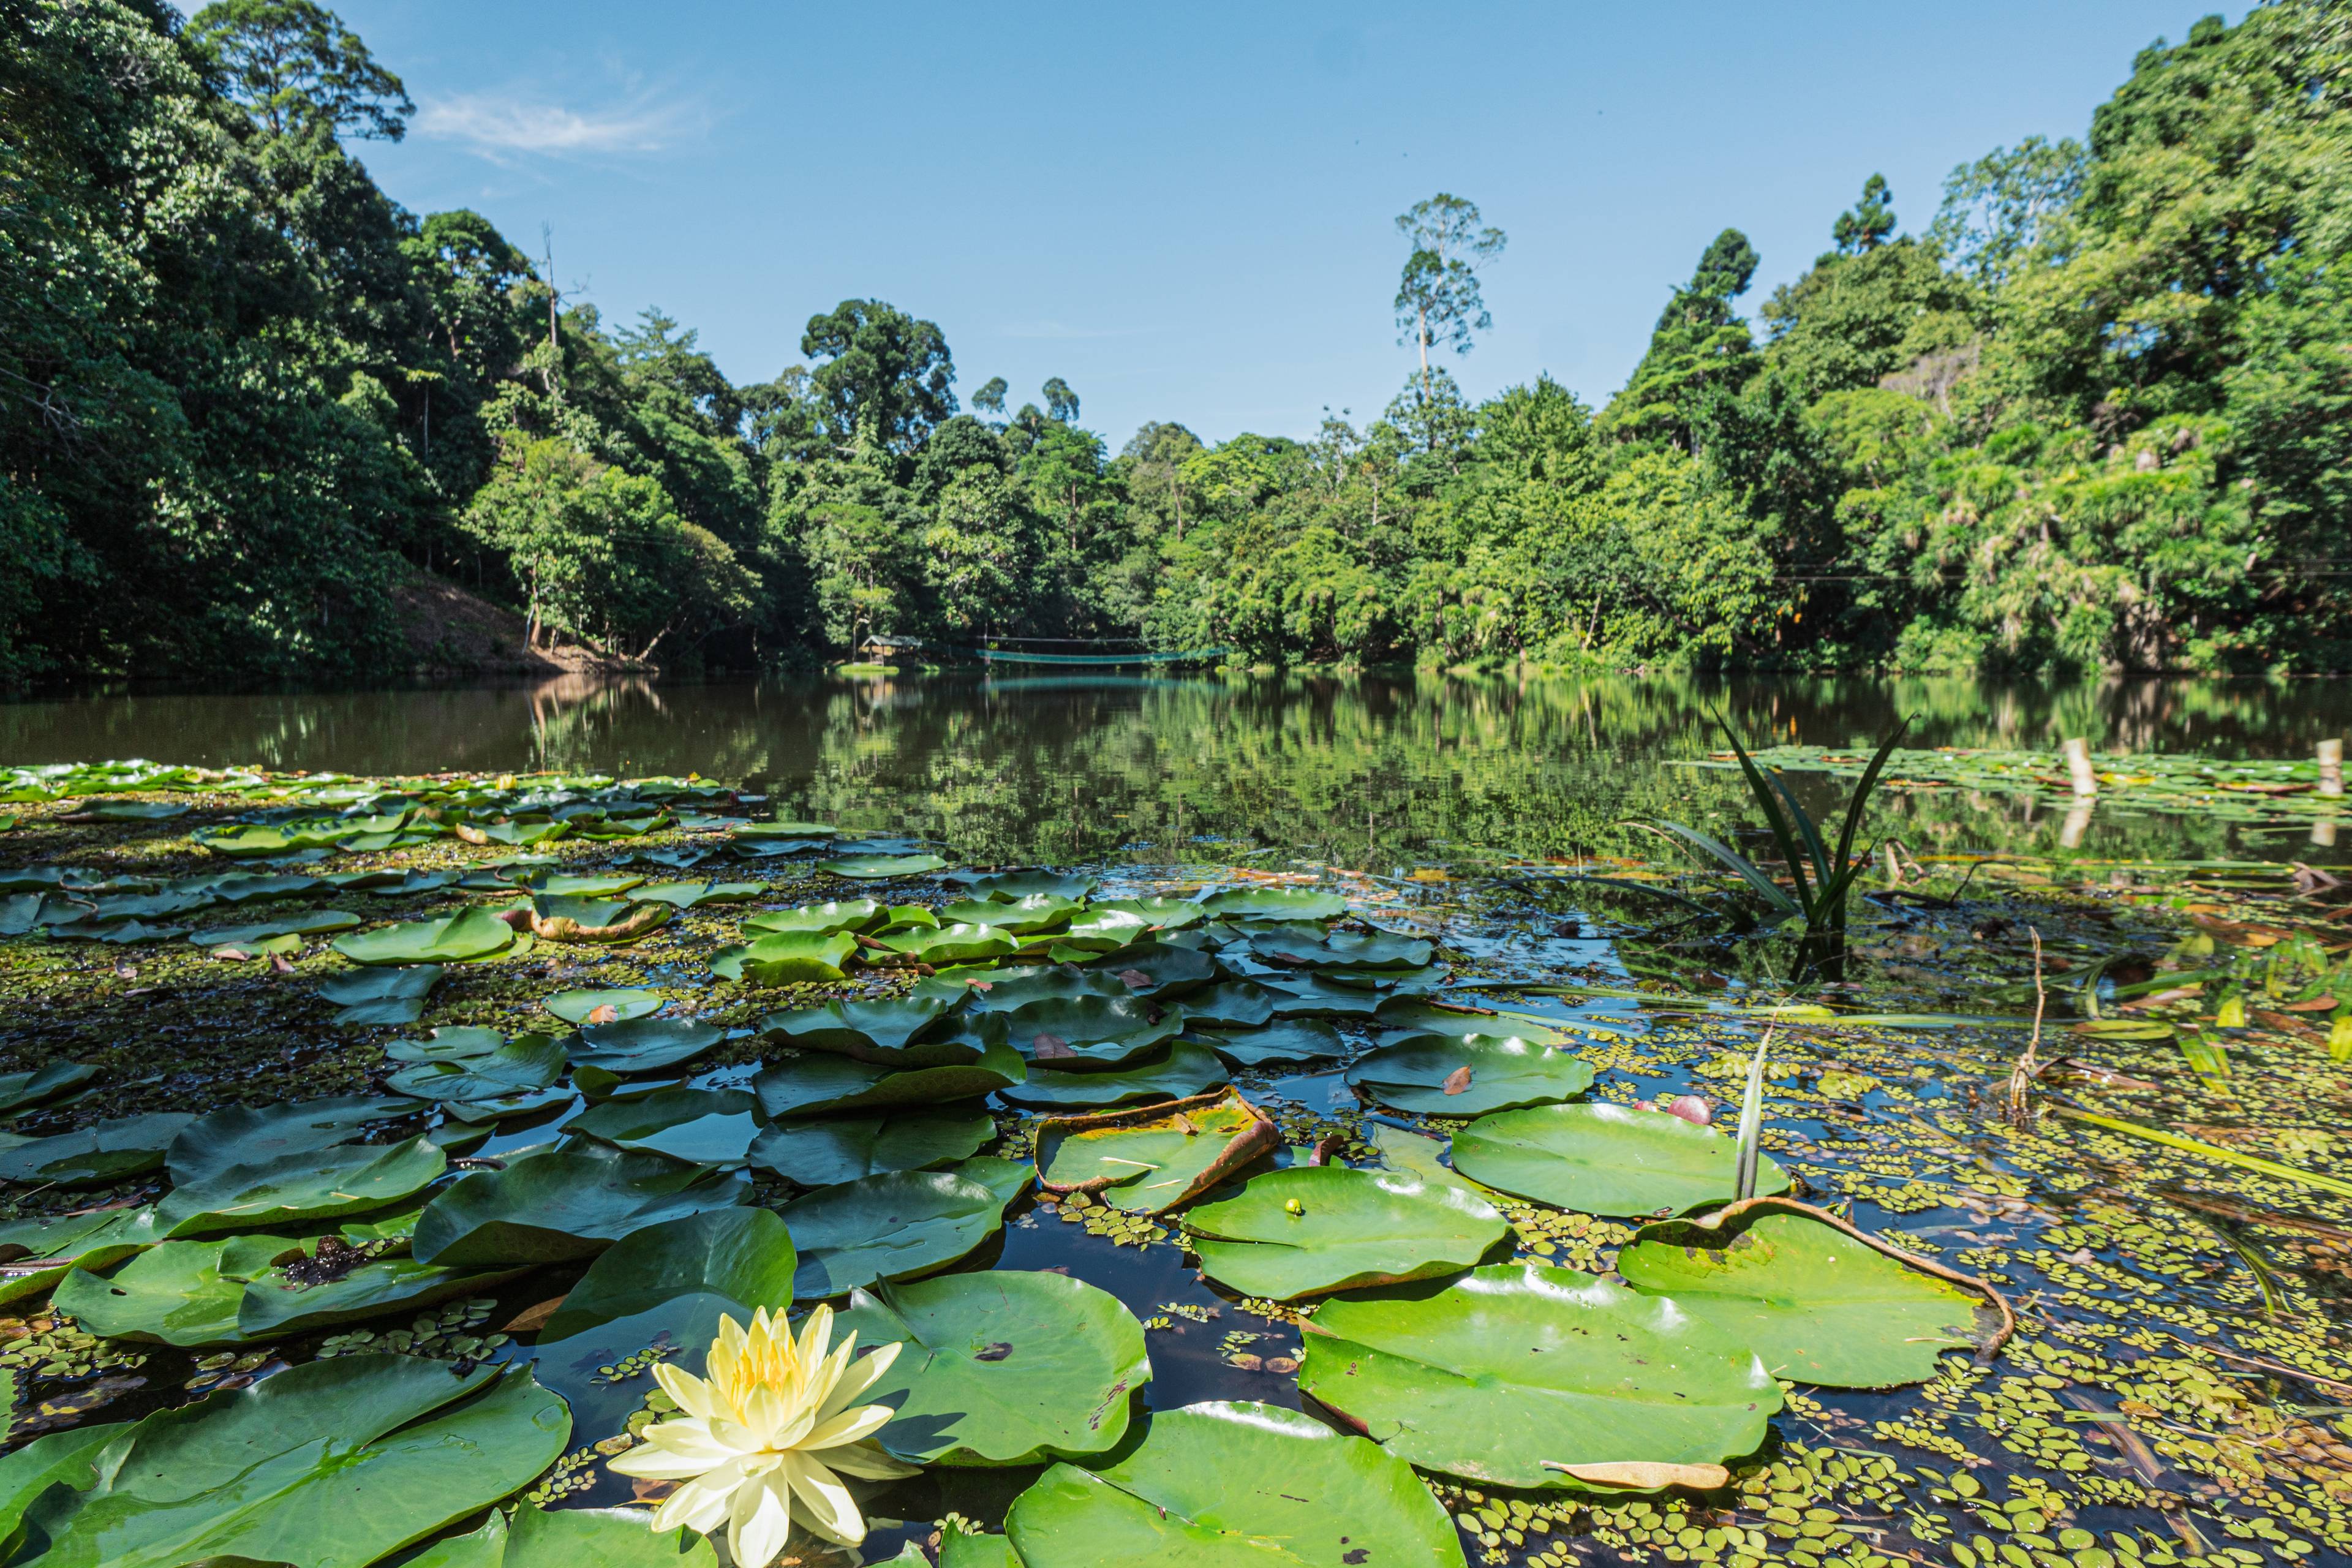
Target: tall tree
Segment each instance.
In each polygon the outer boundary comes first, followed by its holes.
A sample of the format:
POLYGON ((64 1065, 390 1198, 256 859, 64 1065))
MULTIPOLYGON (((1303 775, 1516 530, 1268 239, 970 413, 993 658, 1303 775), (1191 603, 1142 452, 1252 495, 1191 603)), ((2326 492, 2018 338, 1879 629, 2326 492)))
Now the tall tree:
POLYGON ((1882 174, 1874 173, 1866 180, 1856 205, 1838 217, 1833 226, 1833 239, 1839 254, 1853 255, 1870 251, 1885 242, 1896 226, 1888 184, 1882 174))
POLYGON ((218 70, 229 96, 277 135, 310 130, 398 142, 415 108, 399 78, 377 64, 362 40, 331 12, 310 0, 215 0, 195 15, 184 36, 218 70))
POLYGON ((812 373, 811 384, 837 440, 845 444, 863 442, 894 453, 909 453, 936 425, 955 414, 958 403, 951 389, 955 374, 950 350, 941 329, 877 300, 851 300, 809 321, 802 343, 803 354, 825 361, 812 373))
POLYGON ((985 383, 972 395, 971 403, 974 408, 1001 417, 1004 412, 1009 385, 1003 376, 994 376, 985 383))
POLYGON ((1041 390, 1045 400, 1046 413, 1049 418, 1066 424, 1075 425, 1080 417, 1080 404, 1078 396, 1062 378, 1056 376, 1048 379, 1041 390))
POLYGON ((2027 257, 2038 255, 2044 262, 2059 260, 2053 240, 2060 220, 2082 191, 2088 158, 2086 148, 2069 138, 2053 143, 2034 135, 2008 149, 1998 149, 1973 163, 1958 165, 1947 179, 1942 205, 1927 235, 1947 263, 1967 273, 1982 287, 1998 288, 2027 257))
POLYGON ((1418 349, 1423 395, 1432 393, 1430 349, 1440 342, 1463 354, 1473 347, 1475 332, 1491 329, 1492 320, 1484 303, 1475 263, 1490 260, 1503 252, 1507 237, 1498 227, 1482 226, 1483 217, 1475 203, 1441 192, 1396 217, 1396 227, 1411 243, 1394 303, 1401 343, 1411 342, 1418 349))

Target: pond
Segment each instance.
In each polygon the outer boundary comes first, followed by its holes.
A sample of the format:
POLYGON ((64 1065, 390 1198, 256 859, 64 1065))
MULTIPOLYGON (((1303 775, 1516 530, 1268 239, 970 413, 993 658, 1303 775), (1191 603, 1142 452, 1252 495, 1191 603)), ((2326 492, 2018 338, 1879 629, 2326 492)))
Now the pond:
POLYGON ((2352 896, 2311 752, 2352 716, 2334 686, 2116 685, 2049 693, 1944 683, 1398 679, 986 681, 941 678, 17 701, 0 713, 0 1369, 9 1378, 0 1515, 16 1564, 263 1561, 477 1563, 705 1563, 729 1514, 694 1506, 740 1426, 678 1435, 711 1386, 797 1363, 759 1336, 731 1364, 709 1347, 759 1306, 898 1350, 867 1389, 872 1421, 804 1451, 851 1488, 786 1500, 735 1548, 799 1564, 1044 1568, 1108 1562, 2201 1568, 2352 1561, 2352 896), (1911 716, 1842 933, 1801 932, 1767 897, 1794 886, 1710 715, 1791 764, 1790 796, 1832 826, 1873 744, 1911 716), (1628 820, 1694 824, 1762 862, 1744 872, 1628 820), (2098 794, 2077 800, 2055 750, 2077 735, 2095 749, 2098 794), (142 754, 151 770, 41 767, 142 754))

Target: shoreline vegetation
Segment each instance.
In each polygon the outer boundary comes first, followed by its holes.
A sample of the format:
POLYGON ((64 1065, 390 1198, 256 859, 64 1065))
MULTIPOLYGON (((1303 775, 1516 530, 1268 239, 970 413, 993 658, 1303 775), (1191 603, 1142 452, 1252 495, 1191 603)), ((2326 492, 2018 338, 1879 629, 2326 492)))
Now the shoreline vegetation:
POLYGON ((373 182, 365 144, 403 135, 412 106, 396 75, 310 0, 222 0, 188 18, 143 0, 23 0, 0 73, 10 153, 0 214, 0 681, 221 674, 247 682, 616 665, 672 673, 830 666, 894 637, 940 645, 1233 650, 1238 663, 1272 666, 1933 671, 2059 677, 2100 670, 2306 674, 2352 669, 2339 542, 2352 500, 2352 125, 2338 4, 2279 0, 2144 48, 2080 141, 2033 137, 1954 171, 1931 221, 1906 232, 1885 181, 1871 174, 1811 268, 1743 313, 1760 258, 1735 227, 1700 247, 1626 385, 1591 402, 1546 377, 1474 403, 1446 369, 1487 328, 1479 270, 1538 265, 1465 198, 1441 193, 1400 217, 1399 342, 1415 355, 1398 397, 1375 416, 1338 410, 1309 440, 1244 434, 1210 444, 1172 420, 1118 438, 1086 427, 1078 391, 1053 377, 1026 403, 996 376, 965 395, 945 332, 912 310, 855 298, 808 317, 801 363, 758 384, 730 384, 685 325, 657 311, 610 324, 476 212, 409 213, 373 182))

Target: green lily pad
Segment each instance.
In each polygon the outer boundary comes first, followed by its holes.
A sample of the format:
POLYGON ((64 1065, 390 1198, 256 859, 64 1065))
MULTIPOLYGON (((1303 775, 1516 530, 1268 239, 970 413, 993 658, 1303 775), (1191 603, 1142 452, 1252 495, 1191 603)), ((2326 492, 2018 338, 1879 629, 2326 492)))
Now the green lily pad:
POLYGON ((376 1096, 347 1096, 256 1108, 229 1105, 190 1122, 171 1142, 166 1161, 174 1185, 184 1188, 215 1183, 234 1168, 328 1150, 358 1139, 368 1126, 421 1108, 414 1102, 376 1096))
POLYGON ((417 1260, 451 1267, 496 1268, 588 1257, 643 1226, 674 1222, 692 1214, 741 1204, 749 1184, 740 1173, 722 1173, 661 1156, 583 1142, 521 1155, 502 1170, 473 1172, 436 1195, 418 1221, 412 1250, 417 1260))
POLYGON ((496 1029, 479 1026, 451 1026, 436 1028, 424 1039, 399 1039, 387 1042, 383 1049, 386 1059, 404 1063, 457 1062, 492 1056, 505 1046, 507 1037, 496 1029))
POLYGON ((826 1186, 880 1173, 938 1167, 968 1158, 995 1136, 994 1121, 982 1110, 909 1110, 886 1116, 844 1117, 794 1121, 768 1127, 751 1142, 750 1163, 803 1187, 826 1186))
POLYGON ((566 1123, 563 1131, 593 1137, 621 1148, 651 1152, 705 1165, 737 1166, 745 1163, 751 1141, 759 1130, 753 1095, 740 1090, 683 1089, 659 1091, 638 1099, 611 1100, 584 1110, 566 1123))
POLYGON ((196 1562, 300 1563, 307 1568, 362 1568, 522 1488, 564 1451, 572 1423, 560 1399, 534 1383, 527 1370, 482 1367, 456 1375, 447 1363, 395 1355, 349 1355, 298 1365, 252 1385, 148 1416, 113 1440, 85 1489, 51 1486, 25 1510, 26 1535, 47 1546, 25 1561, 53 1568, 166 1568, 196 1562))
POLYGON ((1092 907, 1107 912, 1130 914, 1139 917, 1152 929, 1161 931, 1180 931, 1202 923, 1208 917, 1208 911, 1194 900, 1160 897, 1145 897, 1099 900, 1092 907))
POLYGON ((1034 1001, 1007 1015, 1010 1042, 1034 1063, 1054 1064, 1057 1071, 1087 1071, 1127 1066, 1175 1038, 1184 1026, 1185 1014, 1178 1008, 1135 998, 1081 997, 1034 1001))
POLYGON ((1163 1057, 1142 1058, 1110 1071, 1068 1072, 1031 1068, 1024 1081, 999 1091, 1005 1100, 1026 1106, 1061 1108, 1107 1108, 1138 1101, 1184 1099, 1226 1081, 1228 1074, 1215 1055, 1206 1048, 1181 1039, 1172 1043, 1163 1057))
POLYGON ((1026 967, 984 972, 939 974, 922 981, 908 994, 911 999, 961 1001, 973 1014, 1008 1013, 1040 1000, 1100 997, 1118 1001, 1136 994, 1108 971, 1088 972, 1064 963, 1046 967, 1026 967))
POLYGON ((89 1331, 105 1336, 186 1346, 235 1342, 240 1338, 238 1314, 247 1284, 268 1272, 279 1258, 299 1257, 303 1243, 281 1237, 238 1237, 222 1239, 166 1241, 147 1248, 101 1271, 76 1267, 59 1282, 52 1300, 57 1310, 70 1315, 89 1331))
POLYGON ((785 933, 795 932, 827 935, 842 932, 856 933, 871 930, 884 920, 884 906, 869 898, 799 906, 791 910, 764 911, 747 918, 743 923, 745 932, 785 933))
POLYGON ((796 1266, 795 1247, 787 1226, 773 1212, 754 1206, 712 1209, 630 1233, 596 1258, 572 1289, 541 1331, 542 1343, 559 1342, 653 1310, 686 1296, 709 1294, 730 1305, 740 1318, 761 1307, 780 1310, 790 1303, 796 1266))
POLYGON ((542 939, 561 942, 618 944, 633 942, 668 923, 678 912, 667 903, 648 900, 625 902, 541 894, 532 898, 530 918, 533 932, 542 939))
POLYGON ((835 1332, 856 1332, 860 1347, 900 1344, 898 1359, 863 1397, 897 1412, 875 1438, 885 1449, 909 1462, 956 1465, 1017 1465, 1102 1453, 1118 1446, 1126 1435, 1131 1395, 1151 1377, 1142 1327, 1127 1308, 1107 1291, 1060 1274, 996 1269, 856 1290, 835 1332))
POLYGON ((1528 1488, 1575 1486, 1577 1479, 1553 1466, 1717 1466, 1757 1448, 1781 1401, 1779 1386, 1749 1347, 1685 1314, 1671 1301, 1642 1295, 1576 1270, 1529 1264, 1482 1268, 1439 1289, 1422 1285, 1326 1300, 1310 1322, 1299 1379, 1300 1390, 1349 1418, 1392 1453, 1416 1466, 1484 1483, 1528 1488))
POLYGON ((1057 962, 1065 962, 1064 953, 1074 959, 1083 959, 1088 955, 1120 952, 1142 943, 1159 929, 1148 918, 1129 910, 1110 910, 1097 906, 1072 921, 1054 936, 1050 952, 1057 962))
POLYGON ((471 1271, 422 1264, 408 1257, 393 1255, 368 1261, 330 1279, 298 1278, 293 1266, 282 1261, 251 1278, 243 1288, 236 1305, 236 1338, 250 1342, 399 1313, 409 1313, 457 1297, 481 1295, 520 1275, 521 1269, 471 1271))
POLYGON ((209 928, 193 932, 187 940, 198 946, 247 946, 281 937, 310 935, 352 930, 362 924, 361 916, 340 910, 324 910, 284 917, 277 920, 236 926, 209 928))
POLYGON ((766 822, 746 822, 730 828, 731 837, 749 839, 770 838, 828 838, 839 836, 840 829, 833 826, 806 821, 776 820, 766 822))
POLYGON ((1096 886, 1094 879, 1068 872, 1036 868, 975 875, 965 874, 952 879, 961 881, 970 898, 1006 902, 1040 895, 1083 901, 1096 886))
POLYGON ((1328 973, 1307 973, 1286 975, 1267 988, 1273 998, 1273 1016, 1279 1019, 1306 1018, 1371 1018, 1392 996, 1378 989, 1343 981, 1328 973))
POLYGON ((633 894, 636 900, 664 902, 683 912, 709 905, 745 902, 766 892, 768 884, 758 882, 718 882, 677 881, 637 887, 633 894))
POLYGON ((1943 1354, 1992 1349, 2007 1337, 2006 1317, 1988 1287, 1973 1291, 1933 1271, 1934 1264, 1902 1258, 1803 1205, 1759 1197, 1704 1223, 1676 1220, 1646 1226, 1619 1255, 1618 1270, 1639 1292, 1669 1297, 1681 1310, 1756 1350, 1774 1376, 1828 1387, 1880 1388, 1923 1381, 1935 1375, 1943 1354))
POLYGON ((1049 893, 1037 893, 1006 900, 975 898, 951 904, 940 912, 942 923, 963 923, 996 928, 1015 935, 1026 935, 1047 931, 1064 923, 1084 906, 1082 900, 1049 893))
POLYGON ((1041 1186, 1055 1192, 1085 1191, 1130 1213, 1160 1213, 1187 1202, 1282 1144, 1279 1131, 1265 1113, 1228 1086, 1223 1092, 1179 1101, 1080 1117, 1048 1117, 1036 1127, 1035 1145, 1041 1186))
POLYGON ((589 1023, 622 1022, 645 1017, 659 1011, 666 999, 656 992, 635 989, 576 990, 559 993, 545 999, 541 1005, 551 1014, 574 1026, 589 1023), (594 1016, 606 1007, 613 1010, 608 1017, 594 1016))
POLYGON ((1302 1413, 1265 1404, 1217 1402, 1156 1413, 1142 1446, 1118 1462, 1096 1471, 1058 1463, 1014 1500, 1006 1520, 1009 1539, 1024 1568, 1093 1568, 1110 1563, 1198 1564, 1202 1568, 1338 1568, 1349 1563, 1419 1568, 1465 1568, 1465 1559, 1454 1521, 1407 1464, 1363 1438, 1344 1435, 1302 1413))
POLYGON ((421 1136, 393 1146, 347 1144, 325 1150, 302 1150, 220 1169, 196 1183, 177 1186, 157 1205, 157 1224, 174 1240, 235 1229, 264 1229, 385 1207, 418 1192, 439 1177, 446 1166, 444 1152, 421 1136))
POLYGON ((1129 994, 1160 1000, 1180 998, 1212 982, 1219 972, 1216 961, 1208 953, 1193 948, 1153 940, 1095 962, 1129 994))
POLYGON ((1253 1029, 1204 1031, 1197 1037, 1230 1063, 1244 1068, 1302 1063, 1343 1056, 1348 1047, 1332 1025, 1318 1020, 1302 1019, 1271 1023, 1253 1029))
MULTIPOLYGON (((1599 1103, 1547 1105, 1486 1115, 1454 1134, 1453 1164, 1464 1176, 1497 1190, 1569 1209, 1615 1216, 1675 1215, 1732 1196, 1737 1187, 1737 1141, 1668 1114, 1599 1103)), ((1759 1162, 1758 1192, 1767 1194, 1787 1192, 1790 1184, 1787 1173, 1767 1155, 1759 1162)))
POLYGON ((639 887, 645 881, 642 877, 627 873, 609 873, 588 875, 570 874, 553 871, 543 871, 518 879, 516 886, 538 895, 587 899, 608 899, 639 887))
POLYGON ((1276 1016, 1279 994, 1268 987, 1248 981, 1232 981, 1190 993, 1182 999, 1186 1016, 1194 1026, 1232 1029, 1255 1027, 1271 1022, 1276 1016))
POLYGON ((969 1064, 903 1068, 834 1056, 809 1054, 765 1068, 752 1083, 763 1111, 773 1120, 858 1110, 876 1110, 910 1105, 932 1105, 1003 1091, 1027 1077, 1027 1065, 1011 1048, 997 1045, 969 1064))
POLYGON ((131 1116, 48 1137, 30 1138, 0 1133, 0 1181, 80 1185, 116 1181, 162 1167, 169 1145, 194 1118, 185 1113, 165 1112, 131 1116))
POLYGON ((975 963, 1007 956, 1021 951, 1021 941, 1007 930, 994 926, 960 923, 935 928, 916 928, 886 933, 877 939, 891 951, 933 965, 975 963))
POLYGON ((855 938, 848 933, 781 932, 760 937, 749 944, 725 946, 713 955, 710 965, 712 972, 724 979, 767 986, 842 979, 859 947, 855 938))
POLYGON ((1474 1117, 1495 1111, 1569 1100, 1591 1087, 1594 1070, 1580 1057, 1518 1037, 1480 1034, 1457 1037, 1440 1035, 1416 1036, 1371 1052, 1350 1067, 1345 1079, 1391 1109, 1422 1114, 1474 1117))
POLYGON ((871 1002, 828 1002, 817 1007, 769 1014, 759 1022, 759 1032, 803 1049, 813 1049, 893 1066, 937 1066, 972 1062, 983 1048, 973 1040, 948 1034, 958 1019, 949 1005, 938 999, 914 996, 871 1002))
POLYGON ((1497 1208, 1456 1186, 1428 1184, 1409 1173, 1302 1164, 1254 1176, 1238 1196, 1190 1210, 1185 1221, 1204 1274, 1246 1295, 1282 1301, 1333 1291, 1424 1279, 1468 1268, 1510 1231, 1497 1208))
POLYGON ((505 1515, 495 1511, 473 1532, 436 1542, 404 1563, 404 1568, 717 1568, 717 1556, 709 1538, 697 1537, 682 1526, 663 1532, 650 1530, 648 1512, 634 1509, 547 1509, 527 1504, 516 1510, 511 1526, 505 1515))
POLYGON ((879 879, 920 875, 945 868, 950 862, 935 855, 926 854, 895 855, 868 854, 849 856, 818 863, 818 869, 841 877, 860 879, 879 879))
POLYGON ((1025 1190, 1034 1173, 1028 1164, 983 1157, 939 1172, 898 1172, 816 1189, 779 1210, 800 1252, 794 1295, 803 1300, 841 1295, 854 1288, 919 1276, 944 1267, 971 1252, 1002 1226, 1003 1210, 1025 1190))
POLYGON ((445 971, 439 965, 426 964, 403 968, 366 970, 327 977, 319 986, 321 999, 342 1009, 333 1020, 338 1026, 359 1026, 373 1025, 402 1026, 415 1023, 422 1016, 425 999, 445 971))
POLYGON ((1429 941, 1384 931, 1367 933, 1334 932, 1316 941, 1303 941, 1291 934, 1255 933, 1249 940, 1252 952, 1267 962, 1318 970, 1401 970, 1423 968, 1430 963, 1433 950, 1429 941))
POLYGON ((1243 888, 1217 892, 1199 900, 1207 916, 1216 919, 1297 921, 1323 921, 1334 919, 1347 912, 1346 900, 1334 893, 1290 888, 1243 888))
POLYGON ((456 914, 438 920, 402 924, 338 937, 331 945, 349 961, 364 965, 394 965, 471 962, 504 952, 515 940, 516 931, 485 908, 470 907, 456 914))
POLYGON ((720 1027, 697 1019, 645 1017, 607 1024, 583 1026, 579 1033, 579 1043, 570 1048, 573 1068, 591 1068, 622 1077, 659 1071, 686 1063, 723 1043, 727 1033, 720 1027))
POLYGON ((385 1079, 386 1088, 395 1093, 444 1102, 492 1100, 552 1087, 562 1077, 567 1061, 561 1044, 550 1035, 532 1033, 519 1036, 488 1055, 424 1061, 389 1074, 385 1079))
POLYGON ((54 1264, 52 1268, 12 1270, 0 1278, 0 1303, 47 1293, 66 1277, 68 1268, 101 1269, 148 1248, 161 1239, 152 1205, 134 1208, 119 1208, 57 1218, 25 1219, 0 1224, 0 1261, 38 1260, 54 1264))
POLYGON ((1447 1005, 1416 995, 1387 995, 1379 1001, 1375 1016, 1386 1031, 1381 1043, 1392 1044, 1421 1036, 1433 1035, 1464 1037, 1474 1035, 1504 1036, 1514 1035, 1538 1044, 1557 1046, 1570 1043, 1570 1035, 1520 1019, 1506 1019, 1487 1010, 1447 1005))
POLYGON ((95 1080, 101 1071, 97 1067, 71 1061, 55 1061, 35 1070, 0 1075, 0 1116, 43 1103, 95 1080))

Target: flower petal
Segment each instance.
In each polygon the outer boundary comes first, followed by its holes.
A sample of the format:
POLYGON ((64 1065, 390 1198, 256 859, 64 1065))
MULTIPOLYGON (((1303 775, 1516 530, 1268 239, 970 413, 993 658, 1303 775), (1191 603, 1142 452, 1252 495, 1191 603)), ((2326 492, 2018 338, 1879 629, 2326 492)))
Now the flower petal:
POLYGON ((718 1413, 718 1406, 709 1385, 700 1379, 664 1362, 656 1362, 652 1369, 656 1381, 662 1390, 689 1415, 707 1418, 718 1413))
POLYGON ((891 1456, 871 1441, 824 1450, 818 1457, 828 1467, 843 1474, 864 1479, 881 1480, 902 1479, 920 1473, 920 1467, 905 1463, 891 1456))
POLYGON ((793 1496, 814 1532, 841 1544, 856 1545, 866 1537, 866 1524, 850 1492, 830 1470, 803 1453, 788 1454, 781 1473, 789 1479, 793 1496))
POLYGON ((813 1427, 795 1446, 807 1450, 820 1450, 860 1441, 878 1432, 896 1414, 889 1406, 867 1405, 853 1407, 813 1427))
POLYGON ((768 1568, 782 1552, 791 1534, 790 1490, 783 1474, 780 1470, 747 1483, 737 1490, 730 1504, 728 1542, 730 1554, 739 1568, 768 1568))

